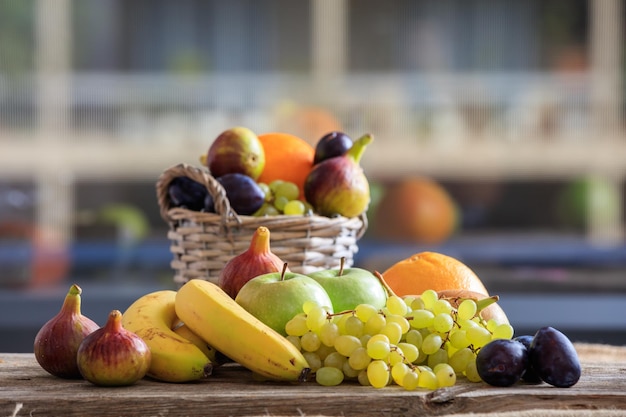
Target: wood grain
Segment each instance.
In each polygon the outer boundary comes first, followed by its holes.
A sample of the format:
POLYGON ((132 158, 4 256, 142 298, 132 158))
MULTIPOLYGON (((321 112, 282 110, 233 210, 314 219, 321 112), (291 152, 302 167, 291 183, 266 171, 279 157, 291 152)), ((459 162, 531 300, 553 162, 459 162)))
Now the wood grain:
POLYGON ((98 387, 82 380, 64 380, 49 375, 39 367, 32 354, 0 354, 0 416, 24 416, 203 416, 363 416, 367 415, 390 416, 441 415, 476 412, 501 412, 538 409, 545 410, 573 410, 626 409, 626 362, 599 362, 592 356, 590 361, 584 361, 582 378, 573 388, 561 389, 544 384, 536 385, 520 384, 507 388, 500 388, 459 380, 455 387, 433 391, 406 391, 396 386, 379 389, 359 386, 355 383, 345 383, 338 387, 322 387, 312 382, 301 384, 280 383, 255 380, 250 372, 235 364, 221 367, 208 379, 196 383, 172 384, 145 379, 130 387, 108 388, 98 387))

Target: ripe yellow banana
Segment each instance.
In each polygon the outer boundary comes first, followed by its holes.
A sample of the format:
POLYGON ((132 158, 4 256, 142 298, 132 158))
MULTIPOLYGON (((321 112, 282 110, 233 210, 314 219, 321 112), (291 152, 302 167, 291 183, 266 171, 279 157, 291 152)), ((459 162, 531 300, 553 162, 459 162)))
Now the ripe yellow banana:
POLYGON ((209 345, 200 337, 196 334, 187 326, 180 320, 178 323, 174 325, 173 330, 176 334, 186 339, 198 347, 211 361, 216 366, 218 362, 217 356, 217 352, 214 348, 209 345))
POLYGON ((212 372, 213 362, 193 343, 171 329, 180 321, 175 312, 175 304, 176 292, 171 290, 161 290, 144 295, 131 304, 123 314, 122 323, 125 329, 135 333, 144 340, 150 349, 152 358, 148 376, 165 382, 185 382, 197 380, 207 376, 212 372))
POLYGON ((270 379, 292 381, 305 381, 310 371, 309 365, 299 350, 284 337, 246 311, 216 284, 200 279, 192 279, 185 283, 177 292, 175 303, 176 314, 190 329, 219 351, 256 374, 270 379))

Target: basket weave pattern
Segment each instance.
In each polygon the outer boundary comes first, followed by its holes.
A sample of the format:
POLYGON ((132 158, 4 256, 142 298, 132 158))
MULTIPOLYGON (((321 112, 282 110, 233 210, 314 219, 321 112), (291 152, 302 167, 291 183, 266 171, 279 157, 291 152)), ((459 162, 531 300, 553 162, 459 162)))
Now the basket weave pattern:
POLYGON ((221 185, 207 170, 185 164, 179 164, 164 171, 156 182, 157 196, 162 218, 169 224, 168 237, 173 258, 171 266, 175 272, 174 280, 179 286, 191 279, 198 278, 216 282, 221 270, 229 260, 248 249, 252 236, 258 227, 265 226, 271 231, 270 240, 271 251, 287 263, 291 271, 306 274, 318 270, 339 267, 341 257, 345 257, 345 267, 353 266, 353 255, 358 251, 357 241, 367 230, 367 219, 365 214, 355 218, 335 217, 331 218, 317 215, 297 216, 280 215, 259 217, 238 215, 233 211, 221 185), (199 212, 172 206, 167 192, 170 181, 182 175, 205 185, 214 200, 216 213, 199 212))

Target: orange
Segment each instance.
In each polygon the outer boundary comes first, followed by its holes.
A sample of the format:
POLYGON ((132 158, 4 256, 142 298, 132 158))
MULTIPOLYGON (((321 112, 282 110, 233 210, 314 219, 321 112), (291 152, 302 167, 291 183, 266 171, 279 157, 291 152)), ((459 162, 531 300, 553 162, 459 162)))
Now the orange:
POLYGON ((304 194, 303 190, 305 180, 312 168, 314 159, 315 149, 308 143, 299 137, 286 133, 273 132, 257 135, 263 146, 265 154, 265 166, 263 171, 257 181, 268 184, 278 179, 295 183, 300 189, 300 197, 303 198, 304 194))
POLYGON ((454 257, 435 252, 420 252, 400 261, 390 267, 382 274, 385 281, 397 296, 412 295, 420 295, 426 290, 442 291, 447 290, 466 290, 488 295, 487 290, 478 276, 466 265, 454 257))
POLYGON ((374 223, 375 233, 380 237, 395 240, 429 244, 441 243, 450 237, 456 229, 458 221, 458 211, 455 202, 446 190, 437 182, 427 177, 412 177, 403 178, 386 189, 376 209, 374 223))

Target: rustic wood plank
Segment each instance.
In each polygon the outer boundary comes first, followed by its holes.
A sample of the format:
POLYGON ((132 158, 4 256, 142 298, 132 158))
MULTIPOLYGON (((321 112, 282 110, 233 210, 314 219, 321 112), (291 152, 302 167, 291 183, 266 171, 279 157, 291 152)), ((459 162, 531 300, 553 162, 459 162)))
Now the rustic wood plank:
POLYGON ((205 415, 251 416, 255 415, 278 416, 326 415, 359 416, 375 414, 384 416, 437 415, 476 412, 500 412, 533 409, 626 409, 626 363, 585 362, 582 379, 573 388, 561 389, 542 384, 538 385, 519 384, 509 388, 498 388, 479 383, 459 381, 455 387, 434 391, 406 391, 396 385, 380 390, 351 383, 345 383, 338 387, 326 388, 313 383, 296 384, 256 381, 250 372, 236 364, 219 368, 212 377, 200 382, 184 384, 171 384, 145 379, 130 387, 110 388, 97 387, 83 380, 64 380, 49 375, 39 367, 32 354, 0 354, 0 415, 17 417, 30 415, 63 416, 178 416, 205 415))

